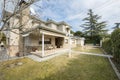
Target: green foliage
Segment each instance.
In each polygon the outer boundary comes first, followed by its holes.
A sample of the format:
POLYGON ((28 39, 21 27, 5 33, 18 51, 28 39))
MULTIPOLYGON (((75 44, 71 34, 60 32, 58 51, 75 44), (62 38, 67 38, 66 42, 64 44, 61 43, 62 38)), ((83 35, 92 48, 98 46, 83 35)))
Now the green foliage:
POLYGON ((91 37, 90 39, 94 42, 97 42, 95 41, 94 40, 94 38, 96 35, 98 40, 98 36, 101 37, 105 36, 104 35, 107 31, 106 29, 105 31, 106 23, 105 21, 99 21, 100 18, 101 20, 101 16, 97 16, 99 15, 93 13, 91 9, 90 9, 87 15, 89 16, 85 18, 82 20, 86 22, 82 25, 82 29, 83 27, 86 34, 87 35, 91 37))
POLYGON ((85 43, 93 43, 94 45, 99 44, 100 44, 100 39, 101 41, 102 37, 98 35, 94 35, 91 39, 91 36, 85 36, 85 43))
POLYGON ((4 33, 0 32, 0 41, 2 41, 5 45, 6 43, 6 37, 4 33))
POLYGON ((112 54, 112 46, 111 39, 109 38, 105 38, 107 39, 104 39, 102 43, 102 47, 108 54, 112 54))
POLYGON ((103 54, 103 53, 100 48, 96 47, 97 48, 94 47, 90 47, 90 46, 83 49, 82 47, 76 47, 71 50, 83 52, 92 53, 103 54))
POLYGON ((72 34, 76 33, 72 30, 69 32, 72 34))
POLYGON ((112 33, 110 38, 106 38, 103 42, 103 45, 102 46, 104 50, 108 53, 113 54, 114 58, 117 63, 120 63, 120 29, 115 29, 112 33))
POLYGON ((120 63, 120 29, 115 29, 112 33, 111 38, 112 46, 112 50, 115 60, 120 63))
POLYGON ((80 31, 76 31, 74 34, 74 36, 83 37, 83 33, 80 31))

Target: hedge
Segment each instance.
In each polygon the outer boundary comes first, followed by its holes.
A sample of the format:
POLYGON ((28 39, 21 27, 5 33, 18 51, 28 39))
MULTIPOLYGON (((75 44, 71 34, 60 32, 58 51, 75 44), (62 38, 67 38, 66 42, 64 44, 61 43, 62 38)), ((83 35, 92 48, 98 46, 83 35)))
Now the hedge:
POLYGON ((107 38, 103 40, 102 48, 108 53, 111 54, 113 54, 114 60, 116 60, 116 63, 117 61, 120 65, 120 29, 115 29, 112 33, 110 38, 107 38))
POLYGON ((112 48, 111 39, 109 38, 105 38, 107 39, 104 39, 102 43, 102 47, 108 54, 112 54, 112 48))
POLYGON ((117 29, 113 31, 111 35, 112 49, 113 55, 115 60, 119 63, 120 63, 120 29, 117 29))

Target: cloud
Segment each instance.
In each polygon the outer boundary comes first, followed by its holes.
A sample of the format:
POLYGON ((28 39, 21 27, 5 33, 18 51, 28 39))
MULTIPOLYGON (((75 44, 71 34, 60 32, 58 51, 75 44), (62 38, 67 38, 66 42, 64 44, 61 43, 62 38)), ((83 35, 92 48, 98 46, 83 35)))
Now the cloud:
POLYGON ((48 2, 44 0, 42 0, 42 3, 40 2, 41 7, 44 7, 41 9, 37 9, 39 14, 40 14, 40 15, 42 19, 49 18, 53 19, 57 21, 64 21, 68 22, 72 27, 73 25, 73 28, 75 31, 80 29, 82 30, 79 26, 84 22, 81 20, 87 16, 88 9, 93 9, 94 13, 99 15, 102 16, 102 20, 105 21, 107 21, 108 25, 108 27, 106 28, 111 29, 113 27, 115 22, 120 22, 120 14, 119 16, 120 10, 119 11, 120 7, 120 0, 49 0, 49 2, 48 2), (42 12, 39 13, 39 11, 40 11, 42 12))
MULTIPOLYGON (((77 30, 82 30, 79 26, 84 22, 81 20, 87 16, 88 9, 93 9, 94 13, 99 15, 102 16, 102 20, 107 21, 108 25, 108 27, 106 28, 110 29, 115 26, 114 23, 119 22, 120 22, 120 9, 119 11, 120 7, 120 0, 48 0, 50 1, 44 0, 40 0, 39 2, 35 3, 31 6, 32 8, 33 13, 39 15, 41 19, 47 20, 45 19, 49 18, 57 21, 64 21, 68 22, 72 27, 73 25, 73 29, 76 31, 77 30)), ((10 8, 12 9, 12 5, 10 8)), ((0 1, 4 1, 2 0, 0 0, 0 1)), ((9 3, 10 5, 12 4, 10 3, 9 3)), ((0 7, 2 5, 1 3, 0 7)))

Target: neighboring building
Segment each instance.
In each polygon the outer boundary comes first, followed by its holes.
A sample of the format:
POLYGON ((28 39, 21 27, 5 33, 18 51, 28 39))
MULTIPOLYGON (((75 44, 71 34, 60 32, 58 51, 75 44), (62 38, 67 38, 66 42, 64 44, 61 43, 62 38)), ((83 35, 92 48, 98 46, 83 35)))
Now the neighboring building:
POLYGON ((71 43, 72 47, 83 47, 85 43, 83 42, 85 42, 85 38, 76 36, 71 36, 71 43))
MULTIPOLYGON (((68 49, 70 46, 69 41, 70 43, 70 37, 69 39, 70 31, 70 25, 69 25, 63 21, 64 22, 56 22, 52 20, 43 21, 39 19, 38 19, 34 16, 30 15, 30 10, 31 9, 27 8, 26 9, 22 11, 22 15, 24 16, 20 17, 19 15, 14 16, 9 20, 7 25, 5 25, 10 27, 6 28, 10 30, 6 30, 7 43, 9 44, 9 54, 12 56, 23 56, 27 54, 25 53, 30 53, 35 52, 41 54, 42 58, 43 57, 45 56, 45 52, 46 50, 59 49, 68 49), (20 23, 23 25, 21 28, 17 28, 21 26, 20 23), (23 49, 22 52, 20 52, 21 50, 19 49, 23 49), (22 30, 22 34, 21 32, 22 30), (22 39, 22 43, 21 41, 22 39)), ((77 43, 79 43, 79 39, 77 38, 73 38, 71 39, 72 45, 71 43, 72 47, 76 47, 77 43)), ((6 16, 12 14, 10 13, 8 11, 6 16)))

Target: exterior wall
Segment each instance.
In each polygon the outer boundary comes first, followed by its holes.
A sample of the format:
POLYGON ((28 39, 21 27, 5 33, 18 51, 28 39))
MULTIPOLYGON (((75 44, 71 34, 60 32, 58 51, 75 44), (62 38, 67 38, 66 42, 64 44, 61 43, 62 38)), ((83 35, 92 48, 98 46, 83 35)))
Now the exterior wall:
POLYGON ((30 46, 39 46, 39 36, 34 35, 30 35, 29 38, 29 42, 32 43, 28 45, 30 46))
POLYGON ((48 27, 50 27, 55 30, 57 30, 57 25, 53 23, 50 23, 49 22, 48 27))
MULTIPOLYGON (((17 56, 19 52, 19 43, 20 45, 19 41, 20 43, 19 39, 20 35, 19 37, 19 30, 18 29, 14 29, 11 31, 6 32, 10 34, 6 36, 10 37, 9 38, 9 44, 10 48, 9 46, 9 52, 10 56, 17 56)), ((23 29, 26 30, 26 28, 31 28, 32 26, 32 19, 31 21, 28 15, 29 15, 29 10, 27 7, 24 11, 23 9, 22 16, 23 14, 22 20, 22 24, 25 26, 21 26, 25 28, 23 29)), ((9 23, 10 21, 10 28, 16 28, 20 26, 19 23, 19 19, 18 18, 13 16, 10 20, 9 23)))
POLYGON ((76 47, 76 39, 71 39, 71 42, 72 48, 76 47))
POLYGON ((46 25, 51 28, 52 28, 52 25, 50 24, 46 25))
POLYGON ((61 25, 63 26, 63 32, 66 32, 66 28, 65 25, 61 25))
POLYGON ((58 27, 57 25, 57 29, 60 31, 63 31, 63 27, 60 25, 58 27))
POLYGON ((48 27, 45 25, 46 24, 41 22, 40 25, 44 27, 48 27))
POLYGON ((56 30, 57 30, 57 25, 53 24, 51 24, 52 28, 56 30))
POLYGON ((64 48, 69 48, 69 38, 67 37, 63 38, 65 39, 64 42, 64 48))
POLYGON ((51 44, 54 45, 55 45, 55 37, 53 36, 51 36, 51 44))
POLYGON ((19 46, 17 45, 10 45, 9 51, 8 55, 9 53, 11 57, 14 56, 19 56, 17 55, 19 52, 19 46))
MULTIPOLYGON (((16 55, 19 51, 19 37, 18 33, 19 35, 19 30, 17 29, 13 29, 12 31, 8 31, 7 36, 8 38, 9 36, 9 54, 12 56, 16 56, 16 55), (14 32, 15 32, 15 33, 14 34, 14 32)), ((19 27, 18 21, 19 23, 19 19, 18 19, 14 17, 10 19, 10 26, 9 24, 10 28, 16 27, 19 27)))
POLYGON ((79 39, 77 39, 76 42, 77 45, 80 46, 84 46, 84 43, 85 39, 83 38, 79 39))
POLYGON ((59 25, 58 28, 60 31, 65 32, 66 32, 65 26, 63 25, 59 25))
POLYGON ((26 36, 25 38, 24 36, 24 45, 26 46, 30 46, 30 42, 31 44, 30 40, 30 36, 26 36))

